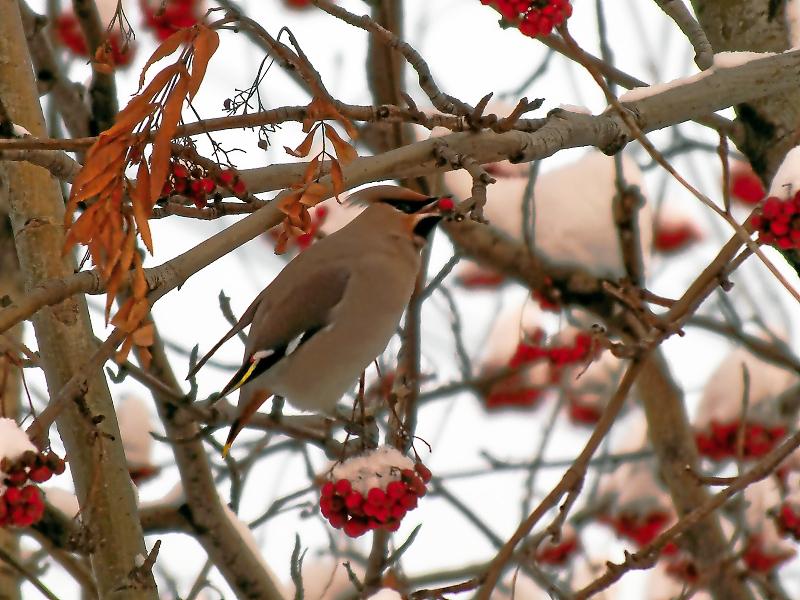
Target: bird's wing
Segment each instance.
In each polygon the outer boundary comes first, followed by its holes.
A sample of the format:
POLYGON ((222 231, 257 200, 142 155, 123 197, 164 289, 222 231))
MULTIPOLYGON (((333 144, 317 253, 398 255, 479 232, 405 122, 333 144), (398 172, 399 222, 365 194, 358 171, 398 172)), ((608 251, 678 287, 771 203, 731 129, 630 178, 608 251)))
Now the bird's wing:
POLYGON ((257 297, 237 323, 193 369, 192 374, 226 341, 252 322, 245 349, 245 359, 242 366, 222 391, 220 395, 226 395, 263 372, 307 341, 318 331, 326 326, 331 312, 340 301, 347 287, 350 271, 345 267, 322 267, 311 271, 307 277, 287 283, 288 279, 279 277, 257 297))
POLYGON ((267 302, 260 304, 253 317, 245 349, 245 362, 221 392, 225 396, 264 372, 284 357, 290 354, 329 324, 331 314, 345 294, 351 271, 346 267, 321 267, 301 279, 292 276, 290 285, 276 280, 276 285, 267 302))
POLYGON ((329 264, 308 270, 308 275, 302 278, 294 276, 289 280, 279 283, 267 302, 262 303, 256 310, 246 344, 245 353, 247 358, 258 352, 269 352, 284 348, 287 355, 301 344, 306 342, 316 332, 328 325, 331 312, 339 303, 346 291, 351 272, 348 266, 333 266, 329 264))

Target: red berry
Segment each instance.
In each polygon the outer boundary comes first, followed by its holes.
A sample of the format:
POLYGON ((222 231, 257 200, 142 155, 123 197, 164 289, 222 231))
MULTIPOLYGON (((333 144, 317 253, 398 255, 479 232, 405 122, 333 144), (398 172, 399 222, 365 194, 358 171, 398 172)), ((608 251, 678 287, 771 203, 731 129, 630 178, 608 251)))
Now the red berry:
POLYGON ((5 499, 8 504, 12 506, 17 505, 22 503, 21 489, 12 487, 6 490, 5 495, 5 499))
POLYGON ((400 499, 400 505, 404 507, 407 510, 411 510, 417 507, 418 503, 418 499, 416 495, 412 494, 407 494, 400 499))
POLYGON ((386 493, 382 489, 378 488, 373 488, 368 491, 367 497, 367 501, 371 504, 380 506, 386 502, 386 493))
POLYGON ((340 529, 348 524, 347 518, 344 514, 336 512, 330 515, 328 519, 332 527, 336 529, 340 529))
POLYGON ((9 485, 15 486, 19 486, 24 484, 28 479, 28 475, 23 467, 8 474, 6 479, 9 485))
POLYGON ((200 180, 200 186, 202 190, 205 194, 211 194, 216 188, 216 184, 210 177, 205 177, 200 180))
POLYGON ((245 185, 243 181, 239 180, 232 186, 232 192, 237 196, 241 196, 246 194, 247 190, 245 185))
POLYGON ((182 164, 178 163, 174 163, 172 167, 172 174, 177 178, 181 179, 185 179, 189 177, 189 171, 187 167, 182 164))
POLYGON ((233 170, 227 169, 221 171, 218 180, 220 184, 225 186, 229 186, 233 183, 236 178, 236 174, 233 170))
POLYGON ((403 496, 406 492, 406 486, 400 481, 391 481, 387 486, 386 492, 389 498, 395 500, 403 496))
POLYGON ((350 481, 346 479, 339 479, 334 485, 335 491, 337 495, 341 496, 345 496, 349 494, 352 488, 350 481))
POLYGON ((455 208, 455 204, 452 198, 445 197, 439 199, 437 203, 438 208, 440 211, 447 212, 453 211, 455 208))
POLYGON ((320 499, 320 508, 321 512, 326 518, 330 516, 334 511, 333 510, 332 497, 325 496, 320 499))
POLYGON ((431 479, 432 475, 431 471, 421 462, 417 462, 415 465, 415 469, 421 478, 424 483, 428 483, 431 479))
POLYGON ((324 484, 321 489, 321 495, 324 497, 329 497, 333 495, 335 490, 335 487, 333 483, 329 481, 324 484))
POLYGON ((33 469, 29 472, 29 478, 33 481, 37 483, 41 483, 49 480, 52 476, 52 471, 48 467, 43 465, 44 466, 37 467, 33 469))
POLYGON ((362 520, 358 519, 351 519, 344 524, 344 530, 345 534, 349 536, 354 538, 359 537, 364 534, 368 530, 368 526, 366 522, 362 520))
POLYGON ((400 521, 396 521, 394 522, 390 522, 388 523, 383 527, 387 530, 391 532, 395 532, 399 529, 400 525, 400 521))
POLYGON ((396 505, 391 508, 391 516, 398 521, 402 519, 405 515, 407 511, 402 505, 396 505))
POLYGON ((360 493, 353 491, 346 496, 345 501, 345 505, 349 511, 353 511, 361 508, 361 507, 364 502, 364 498, 360 493))

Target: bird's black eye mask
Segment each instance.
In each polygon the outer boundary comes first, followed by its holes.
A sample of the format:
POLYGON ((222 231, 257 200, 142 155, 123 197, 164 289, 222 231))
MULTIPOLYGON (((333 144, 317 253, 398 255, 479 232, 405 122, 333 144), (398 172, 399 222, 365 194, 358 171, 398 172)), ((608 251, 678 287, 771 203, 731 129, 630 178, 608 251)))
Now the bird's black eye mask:
POLYGON ((381 200, 383 203, 388 204, 398 210, 407 214, 414 214, 428 207, 432 203, 438 200, 438 197, 432 197, 419 201, 415 201, 404 199, 393 199, 389 198, 381 200))

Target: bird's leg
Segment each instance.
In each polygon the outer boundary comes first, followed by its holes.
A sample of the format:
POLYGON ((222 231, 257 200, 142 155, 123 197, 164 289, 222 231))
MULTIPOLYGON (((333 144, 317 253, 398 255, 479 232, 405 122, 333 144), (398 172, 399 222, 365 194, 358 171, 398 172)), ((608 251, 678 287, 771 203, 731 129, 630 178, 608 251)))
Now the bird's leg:
POLYGON ((281 421, 283 416, 282 412, 285 402, 284 397, 278 395, 274 395, 273 400, 272 407, 270 413, 270 418, 274 420, 276 423, 281 421))

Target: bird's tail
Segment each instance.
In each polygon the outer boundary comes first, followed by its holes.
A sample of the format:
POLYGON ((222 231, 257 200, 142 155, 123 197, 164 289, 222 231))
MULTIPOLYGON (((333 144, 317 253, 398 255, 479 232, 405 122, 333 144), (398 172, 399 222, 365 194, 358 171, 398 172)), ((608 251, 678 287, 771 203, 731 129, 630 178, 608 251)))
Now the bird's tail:
POLYGON ((274 394, 270 391, 262 389, 258 389, 245 400, 241 398, 239 405, 241 413, 235 419, 232 424, 222 452, 223 458, 227 457, 234 440, 249 421, 261 405, 274 394))

